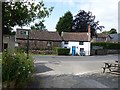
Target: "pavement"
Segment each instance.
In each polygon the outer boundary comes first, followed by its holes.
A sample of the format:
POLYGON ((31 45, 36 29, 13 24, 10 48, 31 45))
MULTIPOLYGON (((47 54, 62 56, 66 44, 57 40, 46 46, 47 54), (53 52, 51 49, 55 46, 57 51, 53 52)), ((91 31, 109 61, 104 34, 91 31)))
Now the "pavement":
POLYGON ((33 56, 35 60, 34 63, 35 63, 36 71, 33 78, 33 81, 29 83, 28 87, 37 88, 118 88, 118 75, 110 74, 109 72, 103 74, 102 72, 102 68, 101 68, 104 64, 104 62, 113 62, 116 60, 118 60, 118 56, 116 55, 109 55, 105 56, 33 56))

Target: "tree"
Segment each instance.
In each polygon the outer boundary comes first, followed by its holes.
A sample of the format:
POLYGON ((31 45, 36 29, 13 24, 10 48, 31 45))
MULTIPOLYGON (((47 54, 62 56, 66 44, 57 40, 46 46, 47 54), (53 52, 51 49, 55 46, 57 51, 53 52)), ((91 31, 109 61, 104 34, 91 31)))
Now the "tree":
POLYGON ((42 21, 39 21, 39 23, 35 23, 35 25, 32 25, 31 28, 33 30, 46 30, 46 27, 42 21))
POLYGON ((112 28, 109 32, 109 34, 117 34, 117 30, 114 28, 112 28))
POLYGON ((70 11, 67 12, 63 15, 65 16, 60 17, 60 18, 56 26, 56 30, 59 32, 60 36, 62 31, 65 32, 71 32, 72 29, 73 17, 70 11))
POLYGON ((117 30, 115 28, 111 28, 111 30, 109 31, 104 31, 101 33, 110 34, 117 34, 117 30))
POLYGON ((2 2, 2 22, 3 34, 11 34, 11 32, 13 28, 13 27, 17 25, 21 27, 27 25, 27 26, 31 24, 29 23, 36 21, 34 20, 38 20, 38 21, 43 23, 43 22, 45 18, 45 17, 49 17, 49 16, 51 13, 53 9, 53 7, 48 8, 44 6, 44 5, 43 1, 40 2, 36 4, 33 2, 25 1, 27 2, 2 2))
POLYGON ((96 30, 101 30, 105 27, 103 26, 99 26, 99 21, 96 21, 95 23, 95 16, 92 15, 92 12, 88 11, 88 12, 83 11, 85 10, 80 10, 78 14, 76 15, 74 20, 73 21, 73 26, 72 31, 75 32, 87 32, 88 30, 88 25, 90 25, 91 29, 91 36, 95 36, 96 34, 96 30))

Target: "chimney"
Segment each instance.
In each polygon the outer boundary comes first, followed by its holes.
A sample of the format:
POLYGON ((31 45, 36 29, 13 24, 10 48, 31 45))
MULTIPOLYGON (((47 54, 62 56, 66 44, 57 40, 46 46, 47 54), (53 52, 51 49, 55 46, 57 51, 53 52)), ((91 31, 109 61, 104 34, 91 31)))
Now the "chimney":
POLYGON ((63 37, 63 30, 61 33, 61 37, 63 37))
POLYGON ((88 26, 88 41, 92 40, 91 39, 91 32, 90 23, 88 26))
POLYGON ((90 23, 88 26, 88 33, 90 33, 90 23))

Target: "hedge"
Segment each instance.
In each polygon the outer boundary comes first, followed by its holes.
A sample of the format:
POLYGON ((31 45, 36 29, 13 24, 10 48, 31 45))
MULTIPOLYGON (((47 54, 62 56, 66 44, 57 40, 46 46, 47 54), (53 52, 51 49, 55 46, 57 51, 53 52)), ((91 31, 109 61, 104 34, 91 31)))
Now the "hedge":
POLYGON ((104 50, 105 49, 112 49, 116 50, 120 49, 120 43, 114 43, 102 42, 95 42, 97 43, 92 43, 92 47, 95 46, 102 46, 104 50))
POLYGON ((57 48, 57 54, 60 55, 69 55, 70 49, 64 48, 57 48))

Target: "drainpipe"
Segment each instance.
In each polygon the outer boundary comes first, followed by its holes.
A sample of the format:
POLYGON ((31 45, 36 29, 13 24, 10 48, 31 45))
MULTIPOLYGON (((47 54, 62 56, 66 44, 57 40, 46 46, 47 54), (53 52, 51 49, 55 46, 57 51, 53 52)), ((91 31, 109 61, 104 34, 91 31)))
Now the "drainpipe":
POLYGON ((61 33, 61 37, 62 41, 61 46, 63 49, 63 40, 64 42, 63 37, 63 30, 61 33))

